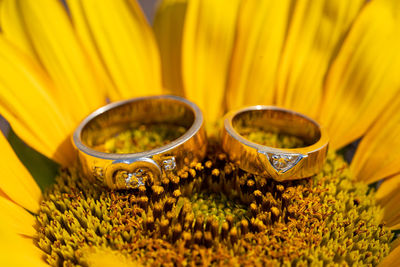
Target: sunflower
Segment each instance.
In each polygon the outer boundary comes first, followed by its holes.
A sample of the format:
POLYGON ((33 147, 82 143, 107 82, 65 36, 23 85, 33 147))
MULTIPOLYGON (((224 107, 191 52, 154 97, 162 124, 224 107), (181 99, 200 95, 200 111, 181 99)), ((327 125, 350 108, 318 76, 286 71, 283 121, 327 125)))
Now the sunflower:
MULTIPOLYGON (((76 258, 85 258, 83 264, 140 264, 137 259, 130 261, 121 251, 165 259, 175 258, 175 263, 185 264, 185 259, 178 250, 183 251, 189 239, 202 245, 190 255, 196 259, 211 259, 222 262, 245 247, 249 252, 256 243, 252 258, 265 252, 261 249, 285 243, 285 226, 280 218, 295 218, 300 206, 290 206, 288 198, 298 202, 311 201, 311 206, 302 207, 303 231, 294 236, 300 245, 310 245, 301 239, 311 238, 314 225, 332 215, 330 207, 316 204, 328 192, 335 192, 335 209, 342 209, 340 216, 358 219, 361 223, 354 233, 358 241, 342 239, 334 224, 328 236, 338 236, 336 241, 359 248, 342 261, 349 263, 360 254, 370 257, 378 250, 377 262, 390 252, 381 264, 391 266, 400 265, 400 250, 397 239, 392 240, 391 232, 400 229, 400 210, 398 189, 400 185, 400 112, 400 76, 398 72, 400 65, 400 6, 397 0, 310 1, 236 0, 164 0, 159 4, 153 26, 149 25, 136 1, 67 0, 64 4, 57 0, 1 0, 0 5, 1 18, 0 57, 0 114, 7 119, 16 135, 32 148, 61 166, 54 182, 45 190, 42 173, 33 173, 34 165, 21 152, 17 156, 5 138, 0 134, 0 145, 2 153, 0 187, 0 234, 2 238, 0 262, 12 266, 59 264, 64 261, 77 264, 76 258), (224 112, 244 105, 265 104, 283 106, 306 114, 327 127, 330 138, 331 153, 323 173, 314 178, 294 184, 273 183, 266 189, 265 180, 240 172, 226 160, 215 143, 205 162, 193 164, 183 172, 165 180, 173 190, 164 194, 163 207, 156 206, 164 187, 153 187, 151 199, 143 192, 132 195, 116 192, 97 191, 81 178, 75 166, 76 155, 71 143, 71 133, 81 120, 92 111, 110 101, 163 93, 170 93, 184 96, 200 105, 212 132, 224 112), (102 215, 102 204, 111 203, 117 217, 102 218, 106 221, 119 220, 132 228, 117 228, 121 235, 114 237, 112 249, 106 245, 93 250, 97 241, 79 234, 79 225, 93 223, 82 219, 85 206, 102 215), (237 195, 249 208, 222 195, 212 198, 204 192, 196 192, 191 199, 180 197, 188 187, 180 187, 180 181, 199 176, 203 171, 205 179, 233 176, 230 189, 239 188, 237 195), (166 235, 141 241, 162 251, 151 256, 140 247, 125 246, 141 228, 145 230, 158 229, 166 235), (360 142, 349 167, 335 151, 343 151, 356 141, 360 142), (202 247, 212 247, 214 236, 223 236, 226 240, 213 247, 220 259, 213 258, 202 247), (66 199, 73 194, 83 200, 81 207, 72 207, 66 199), (221 223, 205 217, 209 206, 214 206, 221 223), (277 238, 272 241, 264 234, 266 220, 275 226, 270 234, 277 238), (268 218, 257 213, 266 202, 269 206, 268 218), (255 214, 249 225, 245 218, 247 208, 255 214), (185 222, 192 222, 193 236, 185 232, 185 222), (76 243, 87 243, 86 250, 74 251, 76 243), (200 221, 208 230, 204 233, 195 230, 200 221), (161 217, 156 223, 157 212, 165 211, 168 218, 161 217), (91 204, 88 195, 98 200, 91 204), (184 225, 168 223, 181 220, 184 225), (186 241, 174 246, 176 239, 186 241), (248 232, 250 237, 238 238, 248 232), (374 194, 374 188, 378 181, 379 187, 374 194), (191 221, 192 211, 197 221, 191 221), (245 193, 252 191, 249 200, 245 193)), ((317 240, 311 249, 325 255, 340 254, 339 246, 325 252, 321 244, 327 240, 317 240)), ((268 254, 277 259, 281 256, 294 257, 297 247, 293 246, 289 256, 268 254)), ((297 264, 309 263, 314 259, 309 258, 297 264)), ((192 188, 203 187, 188 181, 192 188)))

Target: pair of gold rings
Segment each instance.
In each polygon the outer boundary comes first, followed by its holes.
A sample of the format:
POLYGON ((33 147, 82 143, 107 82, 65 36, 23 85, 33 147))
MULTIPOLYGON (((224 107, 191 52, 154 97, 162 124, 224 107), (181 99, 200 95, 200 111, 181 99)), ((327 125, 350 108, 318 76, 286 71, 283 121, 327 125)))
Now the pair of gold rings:
MULTIPOLYGON (((79 153, 79 160, 83 171, 89 179, 100 181, 112 189, 129 189, 144 185, 146 178, 159 178, 163 171, 170 171, 181 168, 186 164, 204 159, 207 148, 207 141, 202 112, 195 104, 181 97, 168 95, 137 98, 113 103, 105 106, 95 111, 82 121, 73 134, 73 142, 79 153), (132 123, 143 124, 165 123, 184 127, 187 131, 178 138, 163 146, 137 153, 105 153, 96 148, 106 140, 116 135, 132 123), (116 175, 122 171, 127 175, 116 175)), ((253 106, 228 113, 224 119, 224 127, 222 133, 222 147, 232 161, 236 163, 240 168, 253 174, 270 177, 279 181, 299 179, 312 176, 320 171, 325 160, 328 144, 328 140, 324 129, 311 119, 298 113, 285 109, 268 106, 253 106), (285 133, 301 138, 307 145, 300 148, 290 149, 274 148, 252 142, 239 134, 236 128, 238 124, 244 122, 251 126, 256 126, 266 131, 285 133)))

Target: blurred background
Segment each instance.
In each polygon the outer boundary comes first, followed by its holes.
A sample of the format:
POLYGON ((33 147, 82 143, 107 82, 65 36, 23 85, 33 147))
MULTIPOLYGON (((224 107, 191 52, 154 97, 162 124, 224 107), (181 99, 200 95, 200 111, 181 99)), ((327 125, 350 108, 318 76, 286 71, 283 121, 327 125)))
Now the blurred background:
MULTIPOLYGON (((141 5, 143 10, 147 17, 150 22, 151 23, 153 19, 157 2, 159 1, 157 0, 139 0, 139 2, 141 5)), ((5 119, 0 115, 0 130, 6 135, 7 135, 9 130, 9 126, 5 119)))

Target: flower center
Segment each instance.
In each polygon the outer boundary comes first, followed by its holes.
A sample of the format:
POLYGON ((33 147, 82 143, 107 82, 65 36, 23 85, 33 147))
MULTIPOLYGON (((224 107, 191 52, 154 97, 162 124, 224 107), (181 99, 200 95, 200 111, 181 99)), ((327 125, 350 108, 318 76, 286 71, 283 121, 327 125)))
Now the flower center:
MULTIPOLYGON (((211 140, 207 158, 202 162, 193 162, 179 170, 164 172, 159 184, 149 184, 145 178, 139 188, 122 191, 112 191, 86 180, 77 168, 62 169, 56 182, 45 194, 38 217, 38 245, 47 255, 47 261, 52 265, 72 264, 87 265, 84 255, 89 251, 102 251, 106 248, 116 251, 135 262, 145 265, 194 264, 227 265, 266 265, 295 264, 306 265, 312 262, 320 264, 335 263, 342 265, 377 264, 389 251, 389 243, 393 234, 379 223, 380 210, 375 204, 373 195, 365 184, 353 183, 347 164, 341 157, 333 153, 329 155, 323 170, 314 177, 297 181, 279 182, 240 171, 221 151, 217 141, 211 140)), ((118 149, 124 150, 135 142, 131 133, 106 141, 113 146, 121 140, 124 145, 118 149)), ((152 134, 140 128, 131 131, 141 131, 143 138, 138 142, 147 142, 152 134)), ((161 133, 171 128, 165 127, 161 133)), ((271 132, 264 135, 271 136, 271 132)))
POLYGON ((247 139, 253 142, 263 145, 271 147, 282 148, 293 148, 304 147, 306 144, 301 138, 287 134, 270 132, 266 132, 260 127, 254 126, 250 126, 239 122, 235 127, 238 133, 247 139))
POLYGON ((186 132, 185 127, 172 124, 160 123, 153 123, 151 124, 137 124, 125 125, 124 129, 112 129, 113 134, 109 133, 110 129, 102 129, 94 139, 96 140, 96 144, 95 149, 107 153, 137 153, 163 146, 178 138, 186 132), (114 136, 105 140, 103 140, 102 136, 114 136))

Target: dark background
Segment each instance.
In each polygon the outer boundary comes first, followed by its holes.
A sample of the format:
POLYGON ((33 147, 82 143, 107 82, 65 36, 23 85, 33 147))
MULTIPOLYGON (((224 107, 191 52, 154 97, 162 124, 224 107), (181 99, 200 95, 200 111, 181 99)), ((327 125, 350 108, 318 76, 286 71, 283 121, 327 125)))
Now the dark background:
POLYGON ((139 0, 139 2, 142 6, 144 12, 149 19, 151 21, 152 21, 155 9, 156 3, 159 1, 157 0, 139 0))

